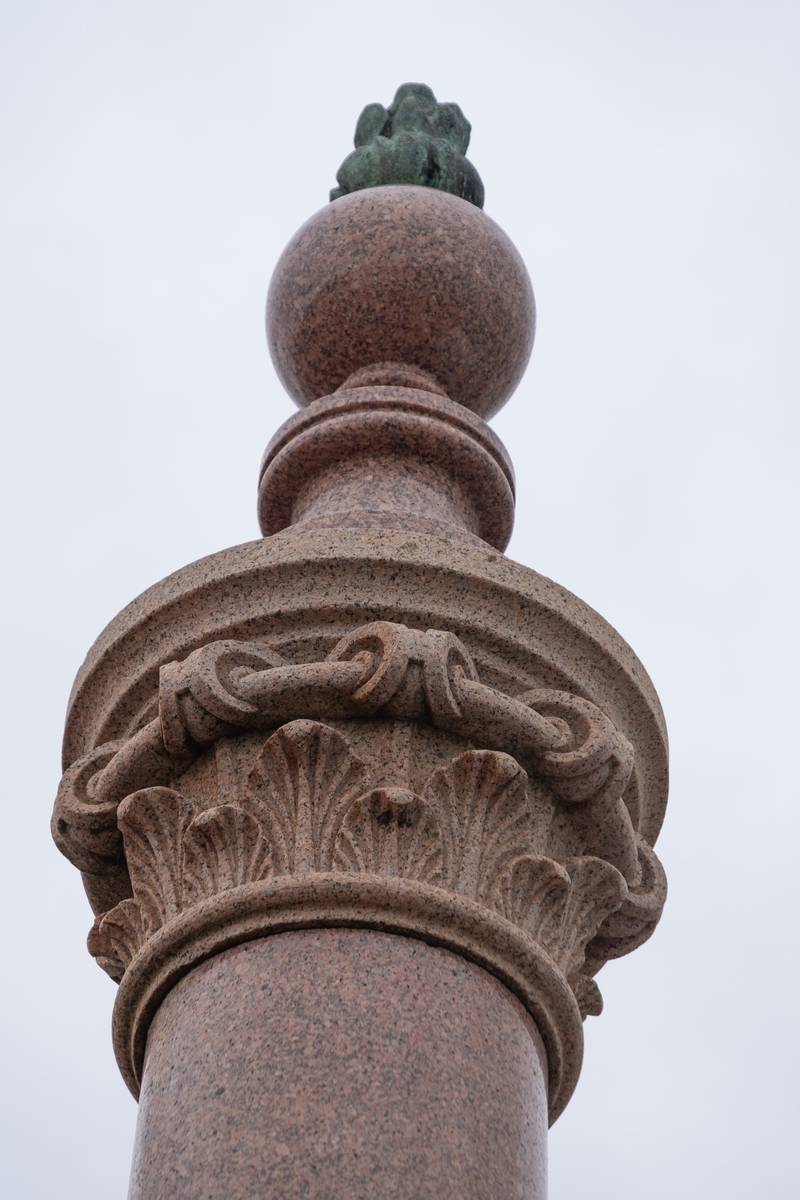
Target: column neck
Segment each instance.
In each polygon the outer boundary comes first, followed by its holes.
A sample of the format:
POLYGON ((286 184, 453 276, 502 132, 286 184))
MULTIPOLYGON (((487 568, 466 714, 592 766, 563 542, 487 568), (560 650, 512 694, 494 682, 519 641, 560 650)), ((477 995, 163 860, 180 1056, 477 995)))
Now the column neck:
POLYGON ((479 416, 448 398, 431 376, 393 363, 355 372, 335 393, 316 401, 284 423, 269 444, 262 463, 259 493, 259 520, 265 537, 292 526, 302 529, 331 527, 382 528, 437 534, 453 540, 486 543, 502 552, 510 539, 514 516, 514 475, 510 459, 500 440, 479 416))

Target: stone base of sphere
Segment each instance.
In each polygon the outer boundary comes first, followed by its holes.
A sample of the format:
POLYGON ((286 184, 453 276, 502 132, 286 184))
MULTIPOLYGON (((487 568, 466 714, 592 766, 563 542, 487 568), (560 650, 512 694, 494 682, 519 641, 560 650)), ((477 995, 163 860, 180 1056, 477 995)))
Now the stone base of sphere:
POLYGON ((547 1065, 541 1038, 519 1001, 495 977, 451 952, 410 938, 359 929, 316 929, 286 933, 240 945, 195 968, 169 993, 157 1013, 149 1033, 129 1200, 276 1200, 291 1196, 394 1200, 543 1200, 546 1195, 547 1065))
POLYGON ((268 537, 292 525, 297 533, 314 528, 405 528, 415 533, 439 532, 442 536, 504 550, 510 538, 514 519, 514 475, 510 460, 499 438, 478 416, 431 389, 435 384, 399 364, 382 364, 372 370, 357 373, 335 394, 318 400, 290 418, 274 435, 263 458, 259 492, 259 518, 262 531, 268 537))

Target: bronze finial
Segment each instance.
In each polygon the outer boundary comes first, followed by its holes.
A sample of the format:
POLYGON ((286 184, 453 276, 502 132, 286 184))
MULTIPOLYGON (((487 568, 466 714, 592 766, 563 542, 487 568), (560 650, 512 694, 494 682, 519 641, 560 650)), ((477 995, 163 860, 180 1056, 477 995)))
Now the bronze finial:
POLYGON ((337 173, 338 186, 329 193, 331 201, 358 190, 388 185, 415 185, 429 187, 454 194, 482 208, 484 201, 484 186, 475 168, 465 157, 469 143, 471 127, 459 106, 453 103, 439 103, 430 87, 423 84, 407 83, 399 87, 389 109, 379 103, 367 104, 358 120, 354 140, 356 149, 347 157, 337 173))

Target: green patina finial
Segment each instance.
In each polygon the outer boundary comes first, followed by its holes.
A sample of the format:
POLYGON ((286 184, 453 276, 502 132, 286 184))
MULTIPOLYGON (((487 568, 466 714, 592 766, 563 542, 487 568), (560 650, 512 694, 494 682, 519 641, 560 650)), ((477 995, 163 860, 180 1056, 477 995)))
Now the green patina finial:
POLYGON ((432 90, 424 84, 407 83, 399 87, 390 108, 375 102, 364 108, 358 121, 354 141, 356 148, 345 160, 337 173, 338 187, 330 192, 331 202, 350 192, 392 184, 421 185, 452 193, 482 208, 484 201, 484 186, 475 168, 465 157, 472 128, 457 104, 437 102, 432 90))

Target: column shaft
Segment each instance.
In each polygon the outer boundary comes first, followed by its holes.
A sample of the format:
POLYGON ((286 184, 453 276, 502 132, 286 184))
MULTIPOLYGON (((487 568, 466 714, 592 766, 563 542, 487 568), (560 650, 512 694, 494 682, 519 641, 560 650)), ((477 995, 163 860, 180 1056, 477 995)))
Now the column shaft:
POLYGON ((542 1200, 546 1195, 547 1098, 545 1049, 531 1019, 514 996, 490 974, 457 955, 414 939, 361 929, 320 929, 292 932, 240 945, 195 968, 167 995, 150 1028, 129 1200, 275 1200, 299 1196, 341 1200, 490 1200, 542 1200))

